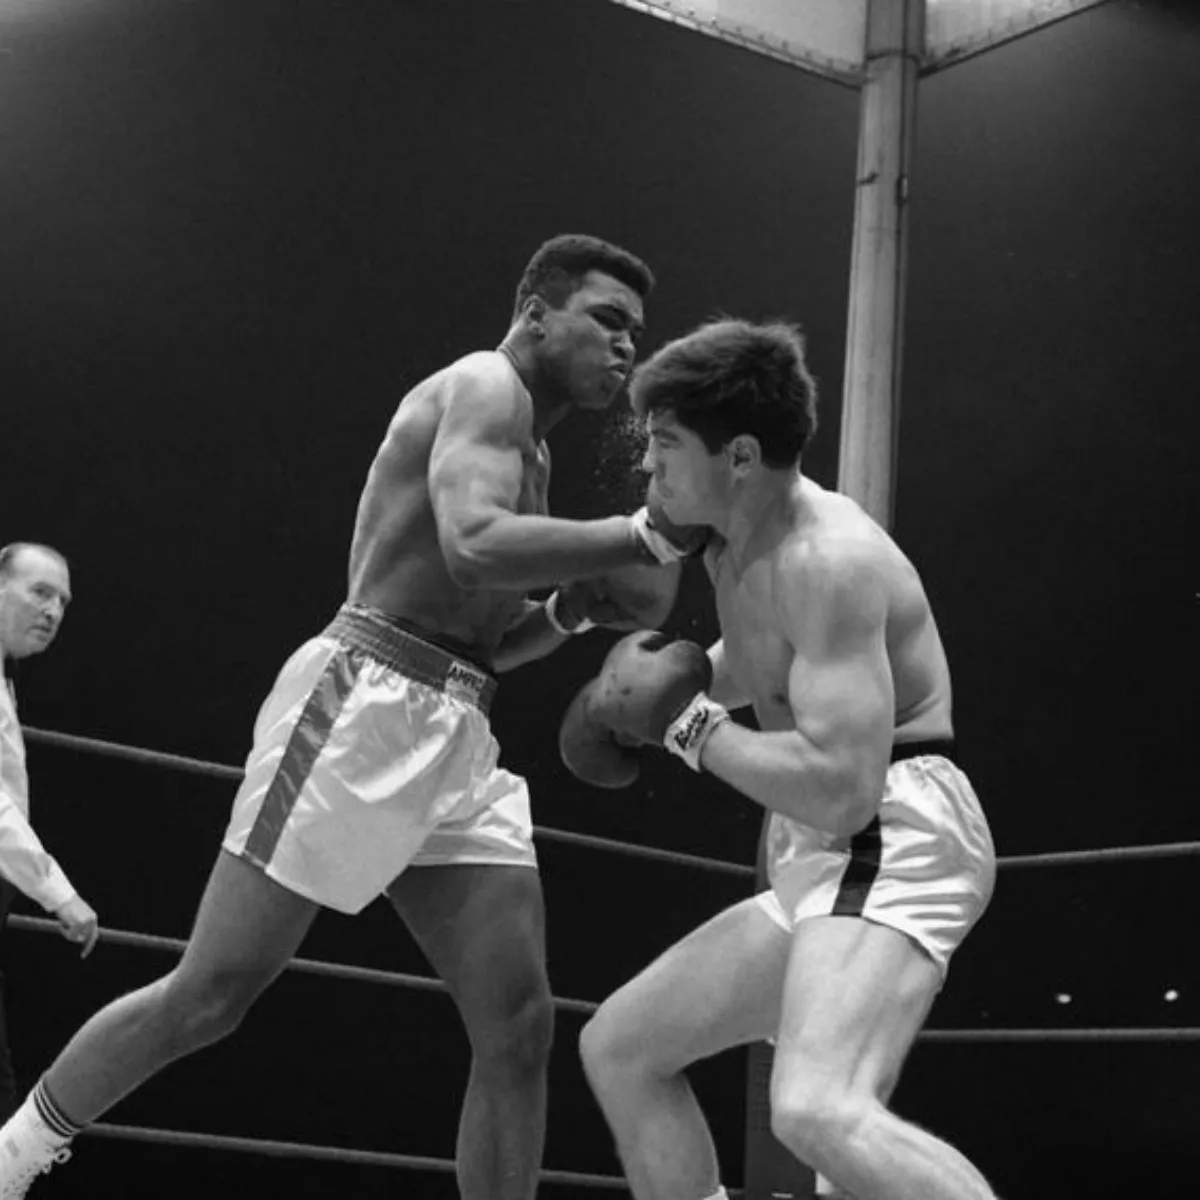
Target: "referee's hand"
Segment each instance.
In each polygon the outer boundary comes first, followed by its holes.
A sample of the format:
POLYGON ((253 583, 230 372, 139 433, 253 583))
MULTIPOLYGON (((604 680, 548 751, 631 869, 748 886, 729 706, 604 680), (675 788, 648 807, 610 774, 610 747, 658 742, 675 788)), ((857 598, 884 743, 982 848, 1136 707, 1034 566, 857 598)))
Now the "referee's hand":
POLYGON ((55 915, 60 925, 63 936, 68 940, 81 945, 81 957, 86 958, 93 948, 97 940, 99 931, 97 914, 81 897, 75 895, 58 909, 55 915))

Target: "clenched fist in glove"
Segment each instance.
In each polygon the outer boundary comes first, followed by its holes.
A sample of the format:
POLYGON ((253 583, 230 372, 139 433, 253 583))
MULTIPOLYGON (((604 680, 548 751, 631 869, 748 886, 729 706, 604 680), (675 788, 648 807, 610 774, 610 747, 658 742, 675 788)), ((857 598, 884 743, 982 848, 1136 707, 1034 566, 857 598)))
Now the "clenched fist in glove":
POLYGON ((652 477, 647 493, 646 505, 631 516, 634 532, 647 556, 661 563, 670 563, 697 556, 703 552, 712 534, 712 528, 706 525, 678 525, 671 521, 663 508, 652 477))
POLYGON ((600 787, 617 788, 632 785, 639 772, 635 746, 655 743, 683 758, 695 770, 699 770, 700 752, 709 735, 729 714, 704 694, 712 679, 712 666, 703 648, 687 640, 673 640, 658 632, 644 631, 626 636, 612 648, 597 677, 584 686, 570 705, 559 732, 560 753, 565 764, 578 778, 600 787))
POLYGON ((552 611, 552 619, 558 629, 566 633, 583 632, 598 625, 623 632, 657 628, 667 619, 674 604, 682 568, 678 563, 665 565, 653 564, 636 564, 616 569, 601 576, 573 581, 560 587, 552 611))

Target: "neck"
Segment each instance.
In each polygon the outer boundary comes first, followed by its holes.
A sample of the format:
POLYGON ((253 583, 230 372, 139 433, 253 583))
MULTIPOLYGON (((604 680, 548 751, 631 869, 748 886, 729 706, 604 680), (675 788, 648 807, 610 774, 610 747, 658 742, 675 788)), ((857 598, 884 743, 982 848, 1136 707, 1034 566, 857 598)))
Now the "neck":
POLYGON ((801 478, 798 468, 765 469, 751 479, 743 481, 735 495, 724 521, 716 526, 724 538, 729 549, 735 557, 740 557, 755 535, 780 524, 791 526, 794 520, 801 478))
POLYGON ((538 442, 567 415, 572 406, 571 400, 547 378, 540 368, 529 340, 514 329, 497 348, 498 352, 507 359, 531 398, 534 414, 533 433, 538 442))

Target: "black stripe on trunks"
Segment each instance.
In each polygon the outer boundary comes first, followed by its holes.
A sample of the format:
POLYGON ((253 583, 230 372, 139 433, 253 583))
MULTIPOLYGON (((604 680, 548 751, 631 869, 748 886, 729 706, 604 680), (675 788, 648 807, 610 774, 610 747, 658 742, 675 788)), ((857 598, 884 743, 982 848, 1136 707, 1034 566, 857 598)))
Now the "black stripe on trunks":
POLYGON ((332 654, 315 686, 295 727, 245 843, 243 855, 263 868, 269 863, 292 811, 366 660, 361 653, 340 648, 332 654))
MULTIPOLYGON (((877 814, 867 826, 852 837, 849 850, 850 858, 843 875, 831 915, 862 915, 868 896, 880 869, 882 853, 882 833, 880 820, 877 814)), ((893 744, 890 761, 894 763, 925 755, 939 755, 953 761, 955 745, 953 739, 943 738, 893 744)))
POLYGON ((869 892, 879 872, 882 852, 882 839, 880 819, 877 814, 867 826, 852 837, 849 851, 850 857, 842 877, 831 915, 840 916, 861 916, 864 909, 869 892))

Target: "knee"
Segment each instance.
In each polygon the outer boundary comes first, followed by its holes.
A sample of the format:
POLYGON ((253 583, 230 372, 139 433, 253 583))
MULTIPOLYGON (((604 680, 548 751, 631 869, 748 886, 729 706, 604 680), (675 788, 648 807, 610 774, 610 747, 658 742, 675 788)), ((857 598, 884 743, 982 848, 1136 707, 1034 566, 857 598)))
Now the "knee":
POLYGON ((859 1098, 826 1086, 819 1088, 800 1086, 773 1090, 771 1101, 771 1128, 774 1135, 781 1143, 804 1161, 819 1171, 824 1170, 831 1159, 843 1160, 852 1149, 858 1130, 874 1105, 872 1100, 859 1098))
POLYGON ((259 982, 240 972, 201 974, 186 974, 176 971, 160 982, 159 1015, 166 1028, 169 1039, 182 1051, 191 1051, 216 1042, 232 1034, 239 1026, 262 989, 259 982))
POLYGON ((507 997, 504 1003, 467 1020, 474 1056, 478 1063, 495 1066, 508 1071, 544 1073, 549 1061, 554 1029, 554 1008, 547 984, 538 984, 521 990, 519 994, 507 997))
POLYGON ((602 1090, 614 1080, 630 1072, 652 1070, 648 1056, 649 1044, 643 1039, 631 1038, 614 1005, 605 1002, 583 1027, 579 1040, 580 1057, 586 1075, 595 1089, 602 1090))
POLYGON ((614 1031, 603 1006, 584 1024, 579 1037, 579 1049, 580 1057, 586 1076, 594 1081, 600 1076, 613 1059, 614 1041, 614 1031))

